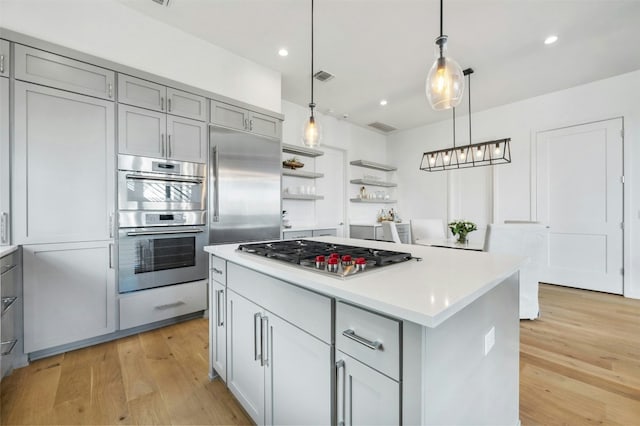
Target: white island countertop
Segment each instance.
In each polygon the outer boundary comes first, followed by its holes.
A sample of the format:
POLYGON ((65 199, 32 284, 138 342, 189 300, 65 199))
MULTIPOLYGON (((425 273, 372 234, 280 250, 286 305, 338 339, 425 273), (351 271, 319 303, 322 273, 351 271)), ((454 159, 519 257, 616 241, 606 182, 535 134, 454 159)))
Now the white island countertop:
POLYGON ((1 258, 14 252, 18 249, 18 246, 12 245, 10 246, 0 246, 0 258, 1 258))
POLYGON ((429 327, 435 327, 479 298, 518 270, 526 259, 519 257, 469 251, 376 241, 327 237, 311 238, 311 240, 405 252, 411 253, 413 257, 422 258, 379 268, 343 279, 303 269, 291 264, 236 250, 239 244, 214 245, 205 247, 205 251, 231 262, 320 293, 366 307, 394 317, 429 327))

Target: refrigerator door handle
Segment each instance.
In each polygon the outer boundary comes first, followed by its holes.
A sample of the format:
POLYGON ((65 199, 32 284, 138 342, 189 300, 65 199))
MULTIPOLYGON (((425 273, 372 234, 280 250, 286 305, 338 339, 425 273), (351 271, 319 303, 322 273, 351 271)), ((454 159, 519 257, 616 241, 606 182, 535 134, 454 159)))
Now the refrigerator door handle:
POLYGON ((219 222, 219 158, 218 149, 215 145, 213 148, 213 156, 212 175, 214 180, 213 184, 212 217, 211 222, 215 223, 219 222))

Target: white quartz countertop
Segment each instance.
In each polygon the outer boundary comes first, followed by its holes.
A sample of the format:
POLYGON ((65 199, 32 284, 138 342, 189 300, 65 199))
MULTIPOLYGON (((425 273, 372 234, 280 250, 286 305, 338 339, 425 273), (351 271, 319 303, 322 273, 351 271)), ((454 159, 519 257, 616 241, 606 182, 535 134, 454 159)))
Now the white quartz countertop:
POLYGON ((526 259, 519 257, 469 251, 376 241, 328 237, 312 238, 312 240, 406 252, 423 259, 421 261, 413 260, 379 268, 343 279, 307 270, 276 260, 238 251, 238 243, 205 247, 205 251, 232 262, 297 285, 368 308, 401 319, 417 323, 429 327, 435 327, 467 306, 518 270, 526 259))
POLYGON ((1 258, 14 252, 18 249, 18 246, 0 246, 0 258, 1 258))

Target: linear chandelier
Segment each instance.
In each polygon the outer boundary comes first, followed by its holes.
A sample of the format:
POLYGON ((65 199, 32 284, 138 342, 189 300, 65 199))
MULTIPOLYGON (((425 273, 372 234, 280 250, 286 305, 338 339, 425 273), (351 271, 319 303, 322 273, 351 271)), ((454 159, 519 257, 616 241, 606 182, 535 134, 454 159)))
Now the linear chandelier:
POLYGON ((432 172, 437 171, 504 164, 511 162, 510 138, 499 139, 477 143, 472 143, 471 106, 471 86, 470 82, 473 69, 469 68, 462 72, 468 79, 469 128, 469 144, 461 146, 456 146, 456 129, 455 108, 453 108, 453 147, 424 152, 420 166, 420 170, 432 172))

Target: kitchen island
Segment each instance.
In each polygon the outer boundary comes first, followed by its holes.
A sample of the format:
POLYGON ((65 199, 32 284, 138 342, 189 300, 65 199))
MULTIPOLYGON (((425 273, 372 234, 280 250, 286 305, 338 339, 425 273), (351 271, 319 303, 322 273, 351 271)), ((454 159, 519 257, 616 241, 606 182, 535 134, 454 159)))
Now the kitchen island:
POLYGON ((518 270, 524 259, 513 257, 375 241, 323 237, 312 240, 412 253, 414 259, 343 278, 301 269, 297 266, 237 250, 238 244, 205 247, 210 254, 210 377, 219 375, 257 424, 510 424, 518 424, 519 321, 518 310, 518 270))

